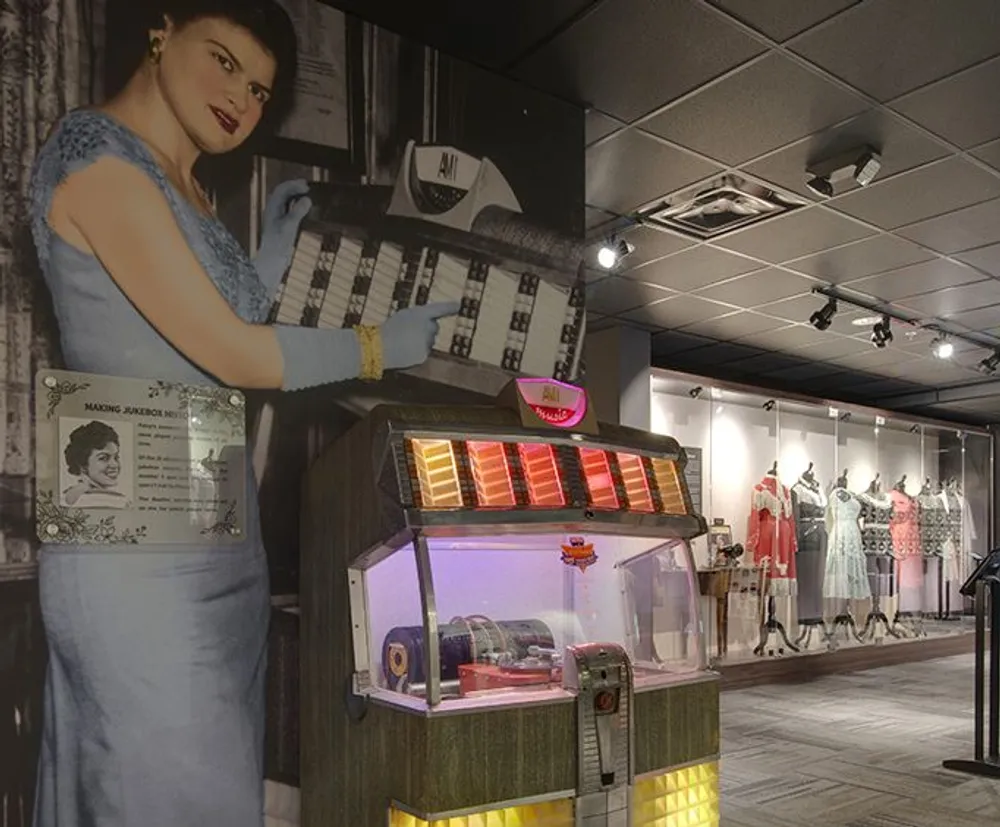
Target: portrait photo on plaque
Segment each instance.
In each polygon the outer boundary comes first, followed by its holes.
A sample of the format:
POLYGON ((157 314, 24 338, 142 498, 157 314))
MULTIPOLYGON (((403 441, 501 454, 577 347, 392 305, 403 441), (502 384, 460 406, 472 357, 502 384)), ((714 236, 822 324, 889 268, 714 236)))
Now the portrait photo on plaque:
POLYGON ((131 507, 134 501, 134 432, 132 423, 123 420, 103 419, 82 419, 74 417, 60 417, 58 430, 63 462, 60 471, 60 505, 82 509, 123 509, 131 507))

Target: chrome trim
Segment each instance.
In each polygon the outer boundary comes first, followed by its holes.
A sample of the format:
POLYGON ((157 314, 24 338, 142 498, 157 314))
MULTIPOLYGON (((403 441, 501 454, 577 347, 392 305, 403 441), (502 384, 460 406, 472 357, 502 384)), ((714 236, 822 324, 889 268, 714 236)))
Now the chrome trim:
POLYGON ((427 540, 423 533, 417 533, 413 540, 423 617, 424 653, 424 670, 426 686, 426 704, 435 708, 441 701, 440 657, 438 631, 438 621, 432 571, 427 540))
POLYGON ((433 813, 423 813, 402 803, 395 799, 390 800, 391 807, 417 818, 430 822, 473 815, 485 812, 519 806, 527 806, 565 799, 571 801, 575 799, 576 791, 571 789, 557 792, 541 794, 522 798, 493 802, 462 809, 433 813))
POLYGON ((368 609, 366 576, 364 570, 356 568, 348 568, 350 614, 352 626, 352 640, 354 663, 353 686, 354 693, 358 695, 370 695, 376 683, 371 676, 369 628, 370 618, 368 609))
POLYGON ((502 709, 530 706, 554 705, 573 702, 575 698, 560 687, 554 686, 548 689, 538 690, 519 690, 515 692, 499 692, 494 695, 482 695, 470 698, 450 698, 433 708, 429 706, 425 698, 396 692, 382 688, 376 689, 370 697, 371 702, 387 707, 414 713, 426 717, 445 717, 453 715, 475 714, 502 709))

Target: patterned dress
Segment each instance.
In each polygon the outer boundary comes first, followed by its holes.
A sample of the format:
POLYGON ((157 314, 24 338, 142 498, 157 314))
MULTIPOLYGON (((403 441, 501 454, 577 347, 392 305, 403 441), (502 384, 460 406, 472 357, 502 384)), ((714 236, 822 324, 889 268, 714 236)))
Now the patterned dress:
POLYGON ((917 502, 903 491, 893 490, 890 494, 893 504, 892 516, 890 526, 893 546, 897 562, 899 602, 899 612, 918 612, 924 610, 924 562, 918 520, 917 502))
POLYGON ((828 536, 828 546, 823 594, 825 598, 846 600, 853 599, 868 599, 871 595, 859 521, 861 505, 854 495, 842 488, 835 488, 830 496, 826 516, 828 536))
MULTIPOLYGON (((229 549, 146 545, 125 550, 96 546, 42 546, 39 562, 41 604, 50 657, 46 677, 35 827, 170 827, 205 825, 216 827, 258 827, 263 824, 263 760, 265 660, 270 603, 267 565, 258 522, 256 491, 248 466, 248 522, 245 542, 229 549)), ((32 229, 45 281, 52 295, 66 366, 72 370, 122 377, 216 384, 150 327, 98 261, 58 237, 47 222, 53 191, 68 175, 108 155, 135 165, 159 186, 193 252, 232 309, 247 322, 265 321, 268 293, 242 248, 219 221, 200 212, 175 190, 140 139, 116 120, 95 110, 77 110, 62 118, 37 156, 32 185, 32 229)))

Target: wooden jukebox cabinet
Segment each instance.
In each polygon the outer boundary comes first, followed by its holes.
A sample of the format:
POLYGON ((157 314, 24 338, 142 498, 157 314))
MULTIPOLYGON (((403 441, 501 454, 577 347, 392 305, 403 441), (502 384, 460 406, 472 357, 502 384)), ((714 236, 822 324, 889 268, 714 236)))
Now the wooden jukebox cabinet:
POLYGON ((706 668, 690 539, 707 532, 704 519, 693 512, 683 473, 686 458, 674 439, 595 422, 582 390, 549 379, 513 381, 493 406, 476 408, 379 406, 327 450, 306 476, 302 542, 301 816, 304 827, 599 827, 707 827, 718 824, 718 678, 706 668))

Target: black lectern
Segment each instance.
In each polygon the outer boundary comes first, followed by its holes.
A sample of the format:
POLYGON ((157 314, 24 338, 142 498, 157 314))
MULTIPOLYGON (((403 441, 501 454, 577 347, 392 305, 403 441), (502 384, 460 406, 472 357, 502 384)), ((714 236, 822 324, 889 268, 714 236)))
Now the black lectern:
POLYGON ((1000 549, 994 549, 984 558, 961 588, 961 594, 974 598, 976 626, 975 697, 975 737, 974 758, 945 760, 942 764, 945 768, 986 777, 1000 778, 1000 549), (988 688, 989 715, 986 714, 986 689, 985 662, 988 650, 990 665, 988 688), (989 636, 986 627, 987 608, 989 612, 989 636), (985 746, 988 731, 988 754, 985 746))

